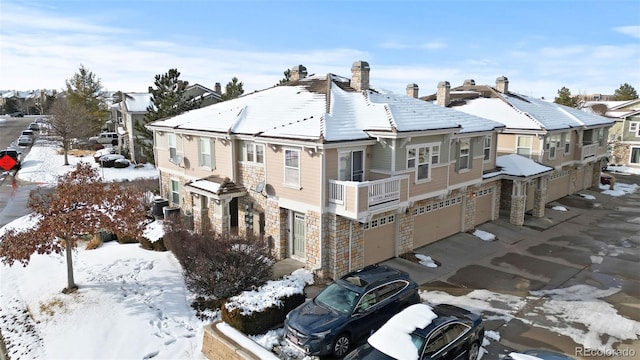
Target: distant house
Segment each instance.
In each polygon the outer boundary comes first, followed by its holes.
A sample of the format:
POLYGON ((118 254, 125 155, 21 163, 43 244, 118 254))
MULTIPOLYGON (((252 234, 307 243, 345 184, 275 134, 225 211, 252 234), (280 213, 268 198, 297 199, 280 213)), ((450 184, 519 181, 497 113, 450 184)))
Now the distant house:
POLYGON ((369 87, 369 63, 357 60, 351 68, 351 78, 331 74, 308 76, 306 68, 300 65, 291 69, 291 82, 192 111, 147 125, 153 132, 157 166, 160 172, 161 195, 184 216, 192 219, 194 229, 262 236, 268 239, 277 258, 294 258, 320 275, 335 278, 349 271, 409 252, 416 248, 495 219, 499 216, 501 173, 496 164, 497 135, 504 125, 491 120, 442 107, 408 96, 369 87))
POLYGON ((497 143, 498 165, 502 155, 517 154, 522 158, 521 164, 525 164, 527 159, 543 165, 538 173, 523 173, 518 176, 505 177, 502 182, 501 204, 503 209, 510 211, 511 222, 515 224, 523 224, 525 212, 530 212, 535 216, 540 217, 544 215, 545 205, 549 202, 595 185, 599 182, 601 164, 607 153, 607 130, 615 123, 612 119, 584 112, 577 109, 514 93, 508 90, 509 81, 505 76, 497 77, 495 87, 487 85, 476 85, 474 80, 466 80, 463 85, 453 88, 445 81, 438 84, 437 93, 421 99, 452 109, 502 123, 505 127, 498 136, 497 143))
MULTIPOLYGON (((136 124, 143 123, 148 107, 153 107, 152 96, 150 93, 125 93, 123 101, 119 105, 119 110, 121 119, 125 133, 121 140, 121 147, 128 153, 130 158, 139 161, 143 160, 143 155, 139 143, 148 140, 140 136, 136 128, 136 124)), ((220 84, 216 82, 216 90, 212 90, 198 84, 188 86, 185 90, 184 97, 187 98, 192 97, 196 100, 200 101, 200 107, 204 107, 222 101, 220 90, 220 84)))
POLYGON ((640 168, 640 99, 623 101, 588 101, 583 104, 582 109, 584 111, 605 116, 615 121, 615 125, 610 129, 608 139, 610 150, 609 163, 619 165, 640 168))

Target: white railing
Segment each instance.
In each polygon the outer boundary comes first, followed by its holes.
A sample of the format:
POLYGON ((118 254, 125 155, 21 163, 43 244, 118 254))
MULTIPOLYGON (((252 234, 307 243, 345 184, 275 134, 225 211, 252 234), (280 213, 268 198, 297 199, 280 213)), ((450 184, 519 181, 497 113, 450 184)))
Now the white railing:
POLYGON ((334 180, 330 180, 329 185, 329 202, 342 205, 344 203, 345 191, 345 186, 347 182, 341 181, 338 182, 334 180))
POLYGON ((361 188, 366 187, 368 196, 367 203, 368 208, 400 200, 401 181, 403 177, 396 177, 392 178, 372 181, 358 182, 333 180, 329 180, 329 202, 335 204, 346 206, 350 204, 349 208, 356 209, 356 211, 364 211, 369 209, 358 209, 358 203, 357 194, 359 194, 361 188), (354 194, 353 198, 347 198, 347 193, 354 194), (348 189, 354 189, 349 192, 348 189))
POLYGON ((583 144, 582 151, 582 158, 583 160, 587 158, 596 156, 599 144, 595 143, 596 144, 584 145, 583 144))
POLYGON ((393 201, 400 200, 400 178, 388 178, 390 179, 376 180, 378 181, 369 182, 368 187, 368 203, 369 207, 370 207, 393 201))

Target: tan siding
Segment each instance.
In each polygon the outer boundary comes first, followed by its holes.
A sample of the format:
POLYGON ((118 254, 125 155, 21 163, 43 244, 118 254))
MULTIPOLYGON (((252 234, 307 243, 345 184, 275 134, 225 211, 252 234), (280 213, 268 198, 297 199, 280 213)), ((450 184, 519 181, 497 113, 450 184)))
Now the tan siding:
POLYGON ((449 174, 449 185, 453 185, 481 179, 482 177, 482 166, 483 158, 474 158, 472 168, 461 172, 457 172, 453 163, 450 167, 449 174))
POLYGON ((233 167, 237 161, 237 153, 235 160, 232 156, 233 154, 232 149, 233 143, 227 141, 225 145, 220 141, 214 141, 215 165, 215 169, 214 173, 223 177, 227 177, 232 178, 233 172, 233 167))
POLYGON ((422 194, 447 189, 447 176, 448 166, 441 166, 432 169, 432 177, 431 181, 423 183, 415 184, 415 171, 410 172, 406 173, 409 175, 410 193, 411 197, 417 196, 422 194))
POLYGON ((497 154, 498 156, 506 154, 510 154, 515 153, 516 145, 516 135, 512 134, 499 134, 497 142, 497 154))
POLYGON ((312 156, 304 150, 291 147, 278 147, 275 151, 269 145, 265 149, 266 154, 267 174, 267 183, 272 188, 271 195, 308 204, 320 205, 321 164, 322 158, 317 154, 312 156), (291 149, 300 150, 300 189, 285 186, 284 179, 284 157, 285 149, 291 149))

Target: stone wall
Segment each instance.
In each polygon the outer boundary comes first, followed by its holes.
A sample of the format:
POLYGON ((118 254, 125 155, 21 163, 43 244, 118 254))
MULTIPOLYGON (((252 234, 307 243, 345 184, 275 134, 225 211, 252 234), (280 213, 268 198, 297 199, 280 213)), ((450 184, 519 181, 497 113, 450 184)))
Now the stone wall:
MULTIPOLYGON (((258 354, 253 354, 249 349, 244 348, 233 339, 229 337, 219 330, 216 326, 219 322, 218 322, 205 326, 204 332, 202 352, 208 360, 260 360, 263 358, 258 354)), ((273 359, 277 359, 274 353, 273 359)), ((247 341, 252 341, 248 337, 247 341)))
POLYGON ((322 222, 321 214, 317 212, 307 211, 305 215, 305 249, 306 265, 311 269, 317 269, 321 267, 321 248, 322 242, 320 237, 322 222))

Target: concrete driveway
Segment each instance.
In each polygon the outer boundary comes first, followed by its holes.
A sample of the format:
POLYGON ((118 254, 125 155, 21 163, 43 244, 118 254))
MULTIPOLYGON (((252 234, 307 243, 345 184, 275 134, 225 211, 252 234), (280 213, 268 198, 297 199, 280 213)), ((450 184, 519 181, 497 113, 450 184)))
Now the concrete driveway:
MULTIPOLYGON (((425 292, 428 301, 430 296, 474 307, 475 296, 482 293, 491 308, 479 308, 484 317, 487 331, 484 359, 499 359, 501 354, 533 348, 544 348, 565 353, 579 359, 610 359, 612 353, 594 351, 598 344, 605 344, 604 348, 635 354, 629 358, 640 357, 640 231, 640 192, 620 197, 605 195, 598 191, 582 191, 588 198, 577 195, 568 196, 549 205, 544 218, 526 217, 524 226, 518 227, 509 224, 506 215, 495 221, 481 225, 478 229, 496 235, 496 241, 485 241, 469 233, 461 233, 415 250, 414 252, 432 257, 441 266, 430 268, 402 258, 395 258, 382 263, 407 271, 425 292), (598 294, 598 308, 588 313, 592 304, 590 294, 585 294, 583 303, 573 298, 561 303, 558 289, 575 291, 586 290, 598 294), (611 329, 601 329, 606 320, 597 323, 589 323, 603 309, 607 311, 601 315, 610 317, 611 329), (625 336, 620 327, 630 327, 625 334, 636 332, 635 337, 622 340, 625 336), (572 313, 582 307, 586 313, 581 317, 572 313), (560 206, 568 211, 553 210, 551 206, 560 206)), ((618 182, 640 184, 640 176, 617 177, 618 182)))

